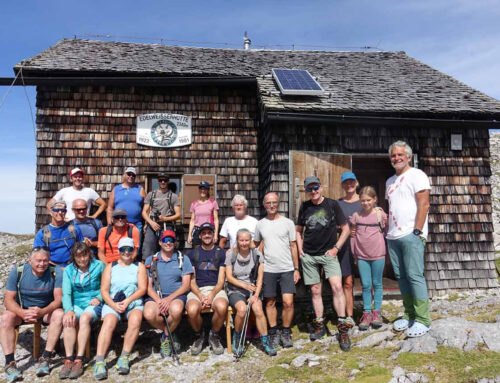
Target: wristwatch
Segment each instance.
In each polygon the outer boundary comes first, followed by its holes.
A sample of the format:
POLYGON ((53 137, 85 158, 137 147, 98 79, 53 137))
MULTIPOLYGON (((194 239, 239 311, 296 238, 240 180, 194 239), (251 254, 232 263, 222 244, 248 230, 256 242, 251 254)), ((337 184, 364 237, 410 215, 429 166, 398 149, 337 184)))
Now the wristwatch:
POLYGON ((417 236, 421 236, 423 233, 422 231, 418 229, 414 229, 413 232, 413 234, 417 236))
POLYGON ((298 267, 294 267, 294 271, 299 271, 299 268, 298 267))
POLYGON ((341 248, 335 244, 334 247, 335 248, 339 251, 341 250, 341 248))

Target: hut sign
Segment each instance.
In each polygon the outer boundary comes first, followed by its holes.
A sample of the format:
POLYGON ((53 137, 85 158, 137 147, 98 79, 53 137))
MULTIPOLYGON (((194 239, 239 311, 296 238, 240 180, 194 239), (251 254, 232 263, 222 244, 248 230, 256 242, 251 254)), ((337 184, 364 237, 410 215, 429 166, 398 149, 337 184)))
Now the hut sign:
POLYGON ((192 140, 191 117, 177 114, 159 113, 148 114, 140 115, 137 118, 136 143, 143 145, 157 147, 176 147, 190 145, 192 140))

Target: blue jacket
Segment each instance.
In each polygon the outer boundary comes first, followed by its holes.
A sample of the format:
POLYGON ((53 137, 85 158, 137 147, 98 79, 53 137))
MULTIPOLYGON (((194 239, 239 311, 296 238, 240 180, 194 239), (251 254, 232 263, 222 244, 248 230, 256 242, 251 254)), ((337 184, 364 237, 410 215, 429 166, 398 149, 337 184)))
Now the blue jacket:
POLYGON ((100 290, 101 284, 101 277, 105 267, 104 263, 96 259, 92 259, 89 268, 89 275, 88 273, 80 284, 80 282, 77 269, 73 262, 64 269, 62 288, 63 293, 62 300, 63 307, 65 314, 69 311, 74 311, 73 306, 78 306, 83 310, 88 307, 91 300, 97 297, 102 301, 100 290))

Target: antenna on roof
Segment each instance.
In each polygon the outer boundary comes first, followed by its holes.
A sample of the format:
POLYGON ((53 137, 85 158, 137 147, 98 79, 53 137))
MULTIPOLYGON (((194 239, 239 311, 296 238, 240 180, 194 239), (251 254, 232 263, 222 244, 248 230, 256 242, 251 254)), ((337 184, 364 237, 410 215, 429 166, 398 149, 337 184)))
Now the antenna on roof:
POLYGON ((246 32, 245 30, 243 39, 244 41, 244 48, 245 50, 249 50, 251 44, 251 40, 248 38, 247 31, 246 32))

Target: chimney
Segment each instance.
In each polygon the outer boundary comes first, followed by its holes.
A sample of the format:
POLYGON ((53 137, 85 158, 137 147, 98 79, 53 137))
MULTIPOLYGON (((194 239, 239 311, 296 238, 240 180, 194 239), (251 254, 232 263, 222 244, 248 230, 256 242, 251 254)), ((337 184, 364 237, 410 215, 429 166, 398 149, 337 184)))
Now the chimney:
POLYGON ((244 41, 244 50, 248 50, 250 49, 251 41, 248 37, 247 34, 247 30, 246 32, 245 30, 243 39, 244 41))

